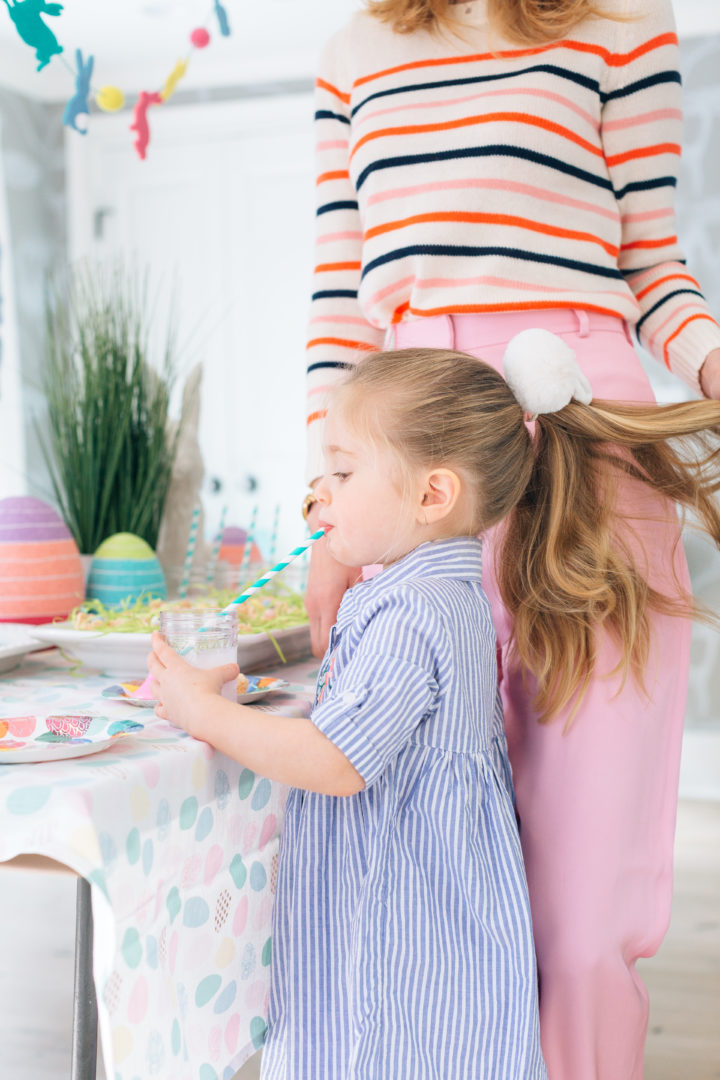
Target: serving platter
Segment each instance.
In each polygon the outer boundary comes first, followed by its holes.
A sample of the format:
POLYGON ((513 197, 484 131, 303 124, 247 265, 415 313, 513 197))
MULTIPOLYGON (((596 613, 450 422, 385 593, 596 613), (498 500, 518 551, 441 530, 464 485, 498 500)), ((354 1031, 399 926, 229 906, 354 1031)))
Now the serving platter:
MULTIPOLYGON (((57 623, 29 628, 28 632, 41 643, 57 646, 69 656, 85 666, 120 680, 143 679, 147 673, 147 655, 151 648, 151 633, 100 632, 92 630, 77 630, 68 623, 57 623)), ((283 663, 278 648, 287 662, 292 662, 311 654, 309 622, 298 626, 280 630, 253 634, 240 634, 238 638, 238 665, 243 673, 276 666, 283 663)))
POLYGON ((0 673, 7 672, 18 666, 28 654, 47 647, 32 636, 30 632, 38 627, 11 623, 0 623, 0 673))

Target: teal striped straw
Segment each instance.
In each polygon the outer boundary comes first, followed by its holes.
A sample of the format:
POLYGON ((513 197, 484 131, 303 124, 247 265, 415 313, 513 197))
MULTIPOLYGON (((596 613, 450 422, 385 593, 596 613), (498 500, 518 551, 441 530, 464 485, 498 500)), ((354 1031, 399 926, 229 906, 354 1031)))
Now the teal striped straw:
POLYGON ((193 512, 188 541, 182 579, 179 590, 179 598, 184 599, 187 594, 198 528, 200 509, 197 505, 193 512))
MULTIPOLYGON (((220 613, 229 613, 238 605, 242 603, 262 588, 278 573, 287 567, 289 563, 302 554, 326 533, 324 526, 308 537, 305 543, 293 549, 284 559, 269 570, 252 585, 245 590, 228 605, 220 613)), ((180 656, 186 656, 192 649, 192 645, 188 644, 178 652, 180 656)), ((210 628, 201 625, 199 632, 210 628)))
POLYGON ((279 562, 258 579, 222 610, 229 613, 233 608, 242 603, 261 589, 277 574, 283 570, 296 558, 301 555, 318 540, 325 535, 325 527, 319 529, 309 536, 305 542, 288 553, 284 559, 279 562))

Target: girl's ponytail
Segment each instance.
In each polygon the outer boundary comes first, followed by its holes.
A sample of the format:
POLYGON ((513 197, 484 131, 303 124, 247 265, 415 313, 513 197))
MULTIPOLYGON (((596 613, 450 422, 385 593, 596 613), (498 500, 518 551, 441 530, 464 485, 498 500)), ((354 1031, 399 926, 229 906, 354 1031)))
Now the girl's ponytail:
POLYGON ((698 609, 678 585, 674 596, 663 595, 648 584, 647 573, 623 543, 617 504, 617 481, 637 481, 689 510, 720 547, 720 512, 713 497, 720 487, 720 403, 697 401, 660 407, 627 405, 597 401, 588 406, 572 402, 558 412, 538 417, 534 462, 528 486, 503 527, 503 536, 495 560, 500 593, 514 620, 513 646, 520 664, 537 678, 536 708, 542 723, 572 702, 576 708, 593 674, 599 632, 609 632, 618 643, 622 675, 632 672, 640 684, 650 645, 648 613, 652 610, 680 616, 698 615, 698 609))

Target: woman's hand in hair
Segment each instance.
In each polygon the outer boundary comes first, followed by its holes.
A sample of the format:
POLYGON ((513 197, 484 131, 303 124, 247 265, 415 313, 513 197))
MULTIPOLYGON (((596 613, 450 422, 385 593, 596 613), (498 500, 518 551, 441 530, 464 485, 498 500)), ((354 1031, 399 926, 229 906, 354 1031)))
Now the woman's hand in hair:
POLYGON ((720 400, 720 349, 715 349, 708 354, 703 365, 700 370, 700 382, 701 388, 706 397, 715 400, 720 400))
MULTIPOLYGON (((361 568, 348 567, 336 561, 328 551, 324 537, 313 545, 311 554, 310 569, 305 597, 305 601, 310 623, 312 650, 315 656, 322 657, 327 648, 331 628, 335 622, 341 601, 346 591, 360 579, 362 572, 361 568)), ((311 510, 308 516, 308 525, 312 530, 318 527, 315 519, 320 516, 316 504, 311 510)))

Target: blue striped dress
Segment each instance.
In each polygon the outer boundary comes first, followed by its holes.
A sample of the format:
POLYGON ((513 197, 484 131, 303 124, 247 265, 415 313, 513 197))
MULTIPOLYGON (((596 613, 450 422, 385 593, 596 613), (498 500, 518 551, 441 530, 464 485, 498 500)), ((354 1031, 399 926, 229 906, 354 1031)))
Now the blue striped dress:
POLYGON ((475 539, 459 538, 423 544, 396 564, 345 594, 320 672, 313 722, 343 751, 365 780, 366 789, 351 797, 338 797, 291 790, 282 839, 274 918, 272 974, 268 1027, 261 1077, 270 1080, 547 1080, 539 1039, 536 972, 530 914, 497 687, 495 636, 488 601, 481 588, 481 544, 475 539))

